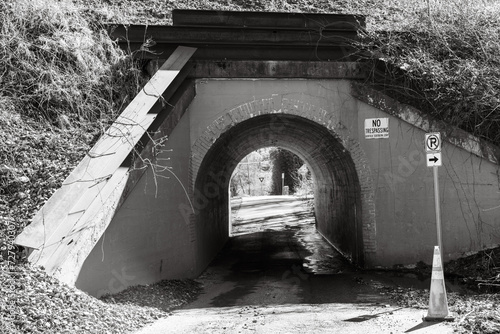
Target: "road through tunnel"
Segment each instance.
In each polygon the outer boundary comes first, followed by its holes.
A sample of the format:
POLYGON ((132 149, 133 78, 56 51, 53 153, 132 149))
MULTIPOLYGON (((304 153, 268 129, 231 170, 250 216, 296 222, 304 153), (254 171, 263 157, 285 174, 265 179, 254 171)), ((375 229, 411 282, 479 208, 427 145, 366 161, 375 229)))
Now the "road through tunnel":
POLYGON ((358 264, 363 264, 361 216, 357 211, 361 208, 360 197, 360 187, 354 163, 350 155, 335 134, 324 127, 312 121, 296 115, 274 114, 267 114, 251 118, 232 127, 222 134, 213 144, 203 159, 197 175, 194 190, 194 205, 197 210, 195 218, 198 266, 207 265, 217 254, 228 239, 229 201, 229 184, 231 176, 238 163, 250 152, 263 147, 276 146, 293 152, 308 164, 315 181, 315 194, 316 226, 318 231, 339 250, 358 264))

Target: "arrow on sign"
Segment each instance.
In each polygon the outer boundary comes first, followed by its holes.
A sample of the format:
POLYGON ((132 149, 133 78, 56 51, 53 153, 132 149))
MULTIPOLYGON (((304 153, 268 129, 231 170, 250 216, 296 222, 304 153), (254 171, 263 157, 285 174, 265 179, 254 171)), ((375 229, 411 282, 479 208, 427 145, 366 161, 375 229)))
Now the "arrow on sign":
POLYGON ((427 166, 430 167, 438 167, 442 165, 442 158, 441 153, 437 152, 438 153, 427 154, 427 166))

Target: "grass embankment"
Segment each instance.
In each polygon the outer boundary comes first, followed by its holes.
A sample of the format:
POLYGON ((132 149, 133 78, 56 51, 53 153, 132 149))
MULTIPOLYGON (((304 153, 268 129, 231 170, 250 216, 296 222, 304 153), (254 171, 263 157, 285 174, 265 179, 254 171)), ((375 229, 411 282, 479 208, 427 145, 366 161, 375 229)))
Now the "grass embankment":
MULTIPOLYGON (((171 23, 171 8, 231 10, 317 12, 366 14, 368 27, 361 49, 384 56, 386 60, 405 70, 415 89, 409 95, 405 89, 397 93, 425 101, 426 110, 471 132, 495 142, 499 137, 500 6, 494 1, 451 1, 409 2, 400 0, 316 1, 275 0, 271 1, 251 0, 185 1, 151 0, 147 1, 53 0, 7 0, 0 3, 0 229, 2 252, 0 307, 1 314, 0 331, 5 333, 26 332, 125 332, 165 314, 169 307, 190 298, 190 290, 196 291, 196 284, 158 285, 153 295, 160 292, 170 296, 167 300, 144 296, 159 302, 147 307, 131 292, 119 298, 121 303, 128 302, 128 306, 115 305, 111 298, 104 303, 58 283, 39 270, 22 264, 21 253, 9 258, 5 248, 57 188, 103 130, 133 97, 143 81, 132 55, 125 54, 110 40, 101 26, 103 22, 165 24, 171 23), (181 291, 180 295, 168 295, 168 291, 181 291)), ((498 314, 491 313, 491 305, 475 298, 464 302, 468 306, 455 309, 460 315, 459 331, 486 332, 498 325, 498 314)), ((495 271, 490 271, 482 277, 490 277, 495 271)))

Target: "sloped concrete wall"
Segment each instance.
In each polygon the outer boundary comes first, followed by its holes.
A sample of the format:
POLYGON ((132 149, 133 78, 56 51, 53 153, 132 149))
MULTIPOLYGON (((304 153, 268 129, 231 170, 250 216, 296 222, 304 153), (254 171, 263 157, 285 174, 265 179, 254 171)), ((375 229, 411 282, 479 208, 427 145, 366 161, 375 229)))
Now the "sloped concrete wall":
POLYGON ((154 174, 151 167, 144 173, 115 215, 108 228, 84 263, 75 286, 95 296, 100 296, 107 293, 116 293, 131 285, 148 284, 164 279, 195 277, 198 272, 195 271, 195 247, 192 229, 185 218, 189 205, 185 189, 188 182, 188 170, 190 146, 189 135, 189 116, 185 115, 176 126, 165 146, 159 149, 159 154, 155 163, 159 165, 154 174), (170 166, 172 173, 165 171, 162 166, 170 166))

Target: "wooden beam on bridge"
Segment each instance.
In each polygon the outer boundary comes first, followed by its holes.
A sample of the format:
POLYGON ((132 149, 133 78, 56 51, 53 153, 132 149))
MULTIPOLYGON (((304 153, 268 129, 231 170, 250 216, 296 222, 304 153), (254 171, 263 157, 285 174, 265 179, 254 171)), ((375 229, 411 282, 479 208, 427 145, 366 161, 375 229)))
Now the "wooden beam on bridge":
POLYGON ((357 36, 357 32, 350 30, 325 30, 284 28, 274 29, 257 28, 235 27, 228 28, 224 27, 199 27, 144 25, 132 25, 128 26, 117 26, 111 33, 112 36, 124 42, 144 42, 146 38, 150 38, 157 44, 164 44, 202 45, 206 46, 213 45, 230 45, 234 47, 249 45, 256 46, 293 46, 297 47, 304 46, 309 47, 332 46, 339 46, 348 45, 349 40, 354 40, 357 36))
POLYGON ((230 27, 249 27, 282 28, 299 28, 329 30, 337 30, 356 31, 361 28, 365 28, 365 17, 361 15, 331 14, 313 13, 252 12, 244 11, 206 11, 175 9, 172 12, 174 26, 207 26, 230 27))

